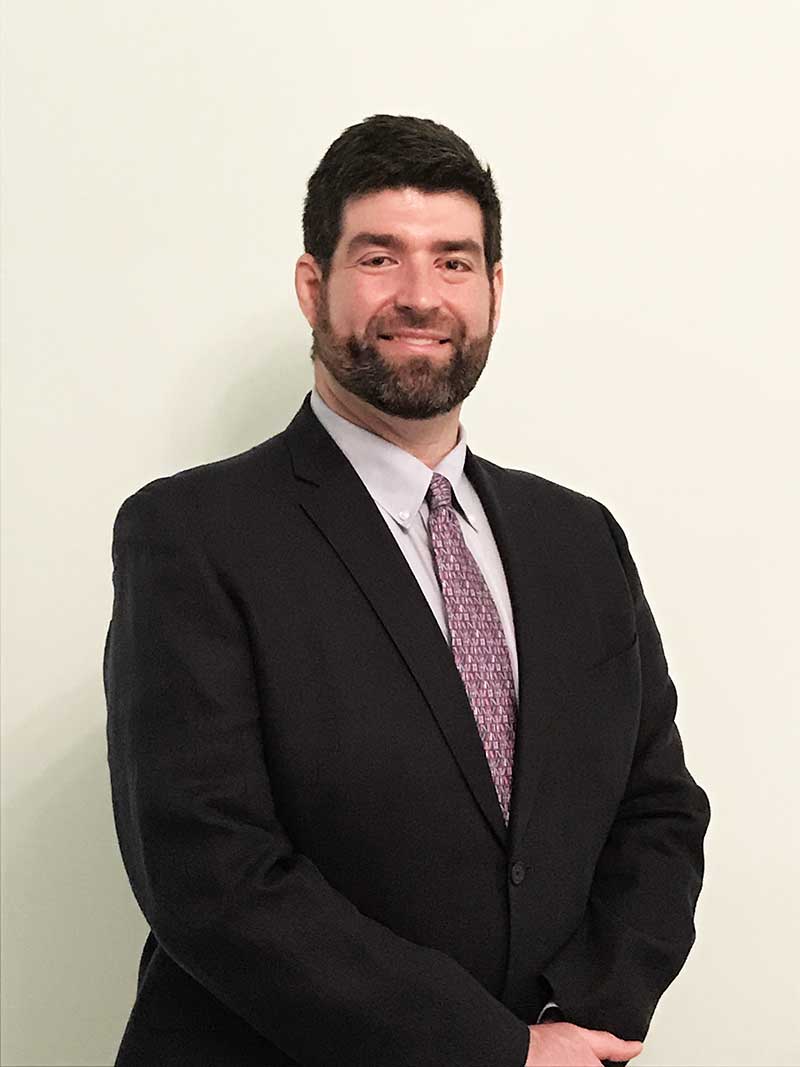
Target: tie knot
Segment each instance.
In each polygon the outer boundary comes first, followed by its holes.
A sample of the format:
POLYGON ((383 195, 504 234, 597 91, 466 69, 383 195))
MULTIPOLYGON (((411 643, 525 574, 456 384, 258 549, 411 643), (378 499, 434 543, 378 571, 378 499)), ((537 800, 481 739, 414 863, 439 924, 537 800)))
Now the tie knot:
POLYGON ((452 489, 449 480, 445 477, 438 473, 434 472, 431 481, 426 497, 432 510, 438 507, 445 506, 450 506, 452 503, 452 489))

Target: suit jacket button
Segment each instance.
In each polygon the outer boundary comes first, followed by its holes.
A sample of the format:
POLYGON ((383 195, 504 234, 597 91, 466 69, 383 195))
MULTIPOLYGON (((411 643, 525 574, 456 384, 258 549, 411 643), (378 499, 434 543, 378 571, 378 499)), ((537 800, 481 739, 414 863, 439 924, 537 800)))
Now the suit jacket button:
POLYGON ((515 861, 512 865, 510 870, 511 880, 514 885, 518 885, 525 879, 525 867, 523 863, 519 861, 515 861))

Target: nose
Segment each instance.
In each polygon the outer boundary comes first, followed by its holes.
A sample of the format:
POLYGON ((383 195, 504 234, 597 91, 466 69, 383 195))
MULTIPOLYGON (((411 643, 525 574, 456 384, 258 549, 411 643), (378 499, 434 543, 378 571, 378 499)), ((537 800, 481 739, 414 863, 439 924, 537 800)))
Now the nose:
POLYGON ((397 287, 395 293, 395 305, 399 309, 425 314, 441 306, 441 297, 439 293, 438 282, 435 266, 407 261, 397 275, 397 287))

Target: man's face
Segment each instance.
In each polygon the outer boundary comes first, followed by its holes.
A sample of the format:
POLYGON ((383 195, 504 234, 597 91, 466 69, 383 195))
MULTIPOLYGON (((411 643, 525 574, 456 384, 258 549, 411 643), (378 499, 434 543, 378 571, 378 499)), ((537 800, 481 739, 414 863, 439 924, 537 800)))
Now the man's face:
POLYGON ((409 419, 425 419, 448 412, 467 397, 482 374, 496 327, 502 284, 502 267, 496 265, 491 284, 486 272, 480 207, 474 199, 460 192, 428 193, 413 188, 389 189, 348 201, 343 211, 342 230, 327 282, 321 286, 311 350, 343 388, 385 413, 409 419))

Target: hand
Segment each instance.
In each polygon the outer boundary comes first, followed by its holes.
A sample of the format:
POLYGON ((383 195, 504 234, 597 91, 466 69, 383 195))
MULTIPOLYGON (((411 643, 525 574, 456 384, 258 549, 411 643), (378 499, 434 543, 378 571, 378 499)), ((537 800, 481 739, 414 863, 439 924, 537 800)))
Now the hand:
POLYGON ((600 1067, 602 1059, 614 1062, 625 1062, 640 1054, 643 1048, 642 1042, 621 1040, 609 1032, 588 1029, 564 1022, 546 1022, 529 1026, 530 1038, 525 1067, 600 1067))

